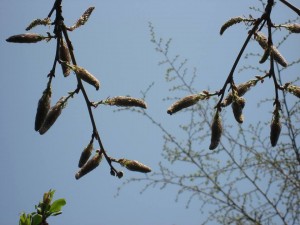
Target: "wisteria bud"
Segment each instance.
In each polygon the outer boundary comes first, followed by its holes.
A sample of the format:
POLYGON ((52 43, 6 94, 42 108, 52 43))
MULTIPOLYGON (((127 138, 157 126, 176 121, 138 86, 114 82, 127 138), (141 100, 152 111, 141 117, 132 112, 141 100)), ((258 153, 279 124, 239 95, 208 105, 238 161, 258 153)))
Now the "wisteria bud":
POLYGON ((270 139, 272 147, 276 146, 278 140, 281 132, 281 125, 280 118, 279 107, 276 107, 273 113, 273 117, 271 123, 270 139))
POLYGON ((182 98, 174 103, 168 108, 167 113, 171 115, 183 109, 191 106, 194 105, 200 100, 205 98, 204 95, 203 96, 201 92, 200 94, 196 94, 190 95, 187 96, 182 98))
POLYGON ((284 27, 288 29, 290 32, 295 33, 300 33, 300 24, 285 24, 284 27))
POLYGON ((219 111, 217 110, 213 119, 211 126, 211 133, 212 131, 211 138, 211 142, 209 148, 210 150, 214 150, 219 144, 221 138, 222 132, 223 131, 221 118, 219 114, 219 111))
POLYGON ((231 26, 241 22, 246 18, 240 17, 235 17, 233 18, 232 18, 225 22, 222 26, 220 30, 220 35, 222 35, 225 31, 225 30, 231 26))
POLYGON ((35 43, 47 38, 39 34, 33 33, 24 33, 26 34, 21 34, 12 36, 5 40, 8 42, 19 43, 35 43))
POLYGON ((41 135, 47 132, 50 128, 55 122, 61 113, 63 108, 64 108, 66 103, 65 101, 65 97, 61 97, 57 103, 50 109, 41 127, 39 130, 39 132, 41 135))
POLYGON ((42 96, 39 100, 36 114, 35 121, 35 131, 38 131, 41 127, 43 123, 44 122, 48 112, 50 108, 51 102, 51 86, 49 85, 44 91, 42 96))
POLYGON ((288 87, 287 85, 286 90, 296 96, 296 97, 300 98, 300 87, 294 85, 288 84, 288 87))
POLYGON ((98 150, 95 155, 88 161, 87 162, 87 163, 83 165, 79 171, 75 174, 75 178, 78 180, 79 179, 83 176, 95 169, 97 167, 98 167, 102 159, 102 152, 101 154, 98 150))
POLYGON ((145 108, 146 110, 147 106, 146 103, 141 99, 134 98, 126 96, 119 96, 115 97, 106 99, 103 103, 109 105, 119 106, 128 107, 138 107, 145 108))
MULTIPOLYGON (((67 45, 63 39, 61 39, 60 44, 59 50, 60 56, 60 60, 66 62, 70 64, 71 62, 71 58, 68 47, 67 46, 67 45)), ((71 70, 70 67, 66 66, 66 64, 62 63, 61 64, 62 70, 65 77, 67 77, 70 73, 71 70)))
POLYGON ((81 155, 78 165, 79 169, 80 168, 87 162, 91 155, 93 150, 93 143, 92 140, 82 152, 81 155))
POLYGON ((95 90, 98 90, 100 86, 100 82, 98 81, 96 77, 95 77, 89 72, 85 69, 79 66, 75 65, 72 68, 78 77, 85 81, 86 82, 92 85, 97 89, 95 90))
POLYGON ((267 49, 268 47, 268 39, 262 32, 258 32, 254 34, 254 37, 255 39, 263 49, 267 49))
POLYGON ((245 99, 241 97, 237 96, 235 96, 233 101, 231 106, 232 106, 233 113, 235 118, 237 122, 242 123, 243 123, 244 119, 244 117, 242 113, 242 111, 245 105, 245 99))
POLYGON ((121 165, 125 167, 129 170, 134 171, 145 173, 151 172, 151 168, 135 160, 121 159, 120 160, 119 158, 118 163, 121 165))
POLYGON ((69 28, 69 30, 73 31, 75 29, 85 24, 88 20, 95 7, 89 7, 83 14, 76 22, 76 23, 69 28))
POLYGON ((275 61, 281 65, 281 66, 286 67, 288 66, 288 62, 286 60, 281 54, 275 46, 272 46, 271 49, 271 53, 273 56, 275 61))
MULTIPOLYGON (((242 83, 237 86, 236 85, 236 89, 238 96, 242 96, 249 90, 250 90, 251 87, 256 85, 257 83, 257 81, 255 80, 249 80, 249 81, 242 83)), ((222 102, 222 106, 226 107, 227 106, 231 104, 233 100, 233 95, 231 91, 226 97, 224 101, 222 102)))
POLYGON ((45 25, 43 26, 51 25, 51 20, 48 16, 47 18, 41 19, 36 19, 30 23, 30 24, 26 29, 26 31, 28 31, 33 28, 39 25, 45 25))

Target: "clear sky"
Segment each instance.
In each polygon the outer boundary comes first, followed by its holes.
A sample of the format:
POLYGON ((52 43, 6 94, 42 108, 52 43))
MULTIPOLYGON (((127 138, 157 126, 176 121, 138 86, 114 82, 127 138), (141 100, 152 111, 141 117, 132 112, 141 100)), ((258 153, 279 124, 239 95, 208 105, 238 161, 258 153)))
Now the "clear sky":
MULTIPOLYGON (((62 215, 49 220, 50 224, 95 225, 130 225, 134 224, 145 225, 198 225, 203 217, 199 210, 200 204, 194 201, 189 208, 185 208, 186 200, 184 196, 175 202, 176 193, 173 187, 162 190, 151 188, 141 195, 143 184, 133 183, 124 187, 119 196, 115 197, 118 188, 126 179, 145 175, 124 170, 125 174, 121 180, 111 176, 109 167, 105 161, 94 171, 79 180, 75 180, 75 174, 79 157, 83 148, 88 144, 92 129, 83 98, 80 94, 71 99, 54 126, 43 137, 34 131, 34 119, 38 100, 46 86, 47 76, 52 66, 55 52, 55 42, 31 44, 12 44, 5 41, 9 36, 24 33, 27 25, 34 19, 47 17, 54 1, 39 1, 1 0, 0 17, 0 69, 0 99, 1 103, 0 114, 0 175, 1 179, 0 192, 0 224, 10 225, 17 224, 20 211, 32 212, 44 193, 51 188, 57 190, 54 198, 65 198, 67 202, 62 215)), ((225 1, 181 0, 154 0, 150 1, 130 0, 97 1, 93 0, 63 0, 63 11, 66 24, 72 25, 88 7, 95 6, 94 12, 86 25, 70 33, 78 65, 82 66, 98 77, 102 86, 97 93, 93 87, 85 84, 89 97, 95 101, 118 95, 143 96, 139 92, 155 81, 153 89, 149 94, 148 111, 162 122, 170 129, 176 129, 179 122, 165 113, 170 102, 163 102, 162 98, 167 97, 169 88, 164 81, 165 68, 157 66, 161 58, 154 50, 150 38, 148 23, 152 21, 157 37, 172 38, 171 53, 188 59, 188 66, 192 69, 198 67, 199 91, 209 87, 213 90, 220 89, 246 36, 247 32, 241 24, 230 29, 221 37, 218 32, 222 24, 231 17, 251 14, 255 16, 255 12, 249 10, 249 6, 261 6, 258 1, 229 0, 225 1)), ((139 115, 128 112, 112 112, 116 108, 100 107, 93 112, 105 148, 112 157, 136 159, 150 166, 155 172, 158 168, 158 163, 163 160, 161 156, 163 142, 161 133, 147 120, 139 115)), ((52 88, 53 92, 52 103, 76 88, 76 81, 74 75, 64 79, 59 67, 52 88)), ((282 46, 282 53, 289 57, 290 62, 300 56, 299 38, 291 38, 290 42, 282 46)), ((284 7, 277 11, 276 23, 296 17, 294 13, 284 7)), ((38 33, 53 32, 45 26, 32 31, 38 33)), ((251 78, 252 74, 246 74, 244 78, 238 76, 237 81, 241 82, 251 78)), ((297 72, 291 75, 295 77, 299 75, 299 66, 297 72)), ((292 3, 300 5, 298 0, 293 0, 292 3)), ((249 121, 253 117, 249 111, 249 121)), ((252 102, 255 108, 257 102, 252 102)))

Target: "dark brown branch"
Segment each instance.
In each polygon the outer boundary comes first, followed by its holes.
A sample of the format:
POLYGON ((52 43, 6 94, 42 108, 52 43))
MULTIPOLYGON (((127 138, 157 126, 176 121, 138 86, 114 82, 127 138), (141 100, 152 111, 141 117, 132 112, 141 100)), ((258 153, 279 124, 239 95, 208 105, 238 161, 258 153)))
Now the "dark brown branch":
POLYGON ((285 0, 280 0, 280 2, 281 2, 291 9, 295 12, 300 16, 300 9, 296 7, 287 1, 285 0))

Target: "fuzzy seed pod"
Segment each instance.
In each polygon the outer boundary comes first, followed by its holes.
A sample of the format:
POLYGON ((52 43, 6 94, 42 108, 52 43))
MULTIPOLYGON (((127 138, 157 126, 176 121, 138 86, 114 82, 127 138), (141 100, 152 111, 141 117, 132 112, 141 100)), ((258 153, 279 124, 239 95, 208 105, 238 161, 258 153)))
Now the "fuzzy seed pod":
POLYGON ((78 166, 80 168, 87 162, 91 155, 93 150, 93 142, 91 141, 83 151, 82 151, 78 166))
POLYGON ((193 94, 182 98, 176 102, 174 103, 168 108, 167 113, 171 115, 183 109, 191 106, 196 104, 199 100, 203 99, 203 97, 201 95, 197 94, 193 94))
POLYGON ((39 132, 41 135, 47 132, 50 128, 55 122, 61 113, 63 108, 64 108, 66 103, 65 101, 65 97, 61 97, 57 103, 50 109, 41 127, 39 130, 39 132))
POLYGON ((287 24, 283 26, 288 29, 290 32, 295 33, 300 33, 300 24, 287 24))
MULTIPOLYGON (((242 96, 249 90, 250 90, 251 87, 256 85, 257 81, 255 80, 249 80, 249 81, 242 83, 237 86, 236 87, 238 96, 242 96)), ((233 100, 233 96, 232 92, 230 92, 225 99, 222 104, 222 106, 226 107, 227 106, 231 104, 233 100)))
MULTIPOLYGON (((66 43, 61 38, 60 45, 60 49, 59 47, 60 55, 60 60, 66 62, 70 64, 71 62, 71 57, 69 51, 69 50, 66 43)), ((71 70, 70 67, 66 66, 66 64, 62 63, 61 64, 62 70, 65 77, 67 77, 70 73, 71 70)))
POLYGON ((44 91, 42 96, 39 100, 36 114, 35 121, 35 131, 38 131, 41 127, 45 119, 50 108, 51 102, 51 86, 48 86, 44 91))
POLYGON ((88 20, 95 7, 89 7, 77 21, 76 23, 69 28, 69 30, 73 31, 75 29, 85 24, 88 20))
POLYGON ((88 162, 87 160, 87 163, 83 165, 79 171, 75 174, 75 178, 78 180, 79 179, 83 176, 95 169, 97 167, 98 167, 102 159, 102 153, 101 155, 98 151, 88 162))
POLYGON ((243 123, 244 119, 244 117, 242 113, 242 111, 245 105, 245 99, 241 97, 237 96, 236 96, 233 101, 231 106, 232 106, 233 113, 235 118, 237 122, 242 123, 243 123))
POLYGON ((26 31, 28 31, 33 28, 39 25, 45 25, 43 26, 51 25, 51 21, 49 17, 43 19, 42 20, 40 19, 36 19, 30 23, 30 24, 26 29, 26 31))
POLYGON ((146 103, 141 99, 134 98, 125 96, 119 96, 111 98, 110 98, 104 101, 106 102, 103 103, 110 105, 118 106, 131 107, 138 107, 145 108, 146 110, 147 106, 146 103))
POLYGON ((222 127, 222 123, 221 118, 219 114, 219 111, 217 110, 213 119, 212 125, 211 126, 211 130, 212 134, 211 135, 211 142, 209 148, 210 150, 214 150, 219 144, 221 137, 223 128, 222 127))
POLYGON ((273 116, 271 124, 270 139, 272 147, 275 147, 279 138, 281 130, 281 126, 280 117, 279 109, 277 106, 273 113, 273 116))
POLYGON ((134 171, 145 173, 151 172, 151 168, 150 168, 147 166, 135 160, 121 159, 120 160, 119 158, 118 163, 121 165, 125 167, 129 170, 134 171))
POLYGON ((286 89, 286 90, 294 95, 299 98, 300 98, 300 87, 293 85, 291 85, 289 84, 286 89))
POLYGON ((231 26, 236 24, 239 23, 245 19, 242 17, 235 17, 233 18, 232 18, 225 22, 225 25, 224 23, 220 30, 220 35, 222 35, 225 31, 225 30, 231 26))
POLYGON ((73 69, 77 76, 86 82, 92 85, 97 89, 95 90, 98 90, 100 86, 100 82, 89 72, 85 69, 79 66, 75 65, 74 65, 73 69))
POLYGON ((35 43, 40 41, 44 39, 45 39, 45 37, 39 34, 33 33, 24 33, 26 34, 21 34, 12 36, 5 40, 8 42, 19 43, 35 43))

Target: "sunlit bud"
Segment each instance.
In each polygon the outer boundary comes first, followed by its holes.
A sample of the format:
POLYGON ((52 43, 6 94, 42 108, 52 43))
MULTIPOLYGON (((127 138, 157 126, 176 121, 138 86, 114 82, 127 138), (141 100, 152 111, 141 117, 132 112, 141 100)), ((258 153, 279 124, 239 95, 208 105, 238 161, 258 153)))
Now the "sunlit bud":
POLYGON ((42 20, 40 19, 36 19, 30 23, 30 24, 26 29, 26 31, 28 31, 36 26, 41 25, 48 26, 46 25, 51 25, 51 21, 49 17, 43 19, 42 20))
POLYGON ((50 109, 41 127, 39 130, 39 132, 41 135, 47 132, 50 128, 55 122, 61 113, 63 108, 64 108, 66 103, 65 101, 65 97, 61 97, 59 101, 50 109))
POLYGON ((102 159, 102 152, 100 155, 99 151, 88 161, 87 162, 87 163, 83 165, 79 171, 75 174, 75 178, 78 180, 79 179, 83 176, 95 169, 97 167, 98 167, 102 159))
POLYGON ((129 170, 134 171, 145 173, 151 172, 151 168, 150 168, 147 166, 135 160, 121 159, 119 159, 118 162, 121 165, 125 167, 129 170))
POLYGON ((299 98, 300 98, 300 87, 294 85, 290 85, 290 83, 286 88, 286 90, 294 95, 299 98))
POLYGON ((136 107, 147 108, 147 106, 145 102, 141 99, 134 98, 125 96, 116 96, 118 97, 109 98, 104 101, 104 104, 117 106, 130 107, 136 107))
POLYGON ((232 18, 227 21, 226 21, 225 25, 224 23, 220 30, 220 35, 222 35, 225 31, 226 29, 235 24, 239 23, 245 19, 242 17, 235 17, 233 18, 232 18))
POLYGON ((51 86, 49 85, 44 91, 42 96, 39 100, 36 114, 35 121, 35 130, 38 131, 41 127, 45 119, 50 108, 51 102, 51 86))
POLYGON ((266 36, 261 32, 258 32, 254 34, 254 37, 255 39, 263 49, 267 49, 268 47, 268 40, 266 36))
POLYGON ((182 98, 176 102, 174 103, 168 108, 167 113, 171 115, 183 109, 191 106, 196 104, 199 100, 204 99, 204 97, 202 95, 198 94, 194 94, 182 98))
MULTIPOLYGON (((71 57, 69 51, 69 50, 66 43, 61 38, 60 45, 60 49, 59 47, 60 55, 60 60, 66 62, 70 64, 71 62, 71 57)), ((66 66, 66 64, 62 63, 61 64, 62 70, 65 77, 67 77, 70 73, 71 70, 70 67, 66 66)))
POLYGON ((288 29, 290 32, 295 33, 300 33, 300 24, 287 24, 283 26, 288 29))
POLYGON ((85 24, 88 20, 95 7, 89 7, 77 21, 76 23, 69 28, 69 30, 73 31, 75 29, 85 24))
POLYGON ((261 64, 263 64, 268 58, 270 54, 270 49, 268 48, 266 48, 263 55, 262 56, 260 61, 258 62, 261 64))
POLYGON ((79 66, 75 65, 74 65, 73 69, 77 76, 86 82, 92 85, 97 89, 95 90, 98 90, 100 86, 100 82, 89 72, 85 69, 79 66))
POLYGON ((25 34, 21 34, 12 36, 5 40, 8 42, 19 43, 35 43, 40 41, 44 39, 46 39, 47 38, 39 34, 31 33, 27 33, 25 34))
POLYGON ((280 135, 281 129, 280 115, 279 111, 279 107, 276 107, 273 113, 273 117, 271 122, 271 126, 270 139, 272 147, 276 146, 278 140, 280 135))
POLYGON ((212 134, 211 135, 211 142, 209 148, 211 150, 215 149, 219 144, 221 137, 223 128, 222 127, 222 123, 221 118, 219 114, 219 111, 217 110, 213 119, 213 121, 211 125, 211 130, 212 134))
POLYGON ((287 67, 288 63, 286 60, 281 54, 275 46, 271 46, 271 51, 270 51, 274 58, 274 60, 282 66, 285 67, 287 67))
POLYGON ((91 155, 93 150, 93 142, 91 141, 83 151, 82 151, 78 166, 80 168, 87 162, 91 155))
MULTIPOLYGON (((242 83, 237 86, 236 85, 236 89, 238 96, 242 96, 249 90, 250 90, 251 87, 256 85, 257 81, 255 80, 249 80, 249 81, 242 83)), ((222 106, 226 107, 227 106, 231 104, 233 99, 233 95, 231 91, 226 97, 222 104, 222 106)))
POLYGON ((245 99, 241 97, 237 96, 236 96, 233 101, 231 106, 232 106, 233 113, 235 118, 237 122, 242 123, 243 123, 244 118, 242 112, 242 111, 245 105, 245 99))

